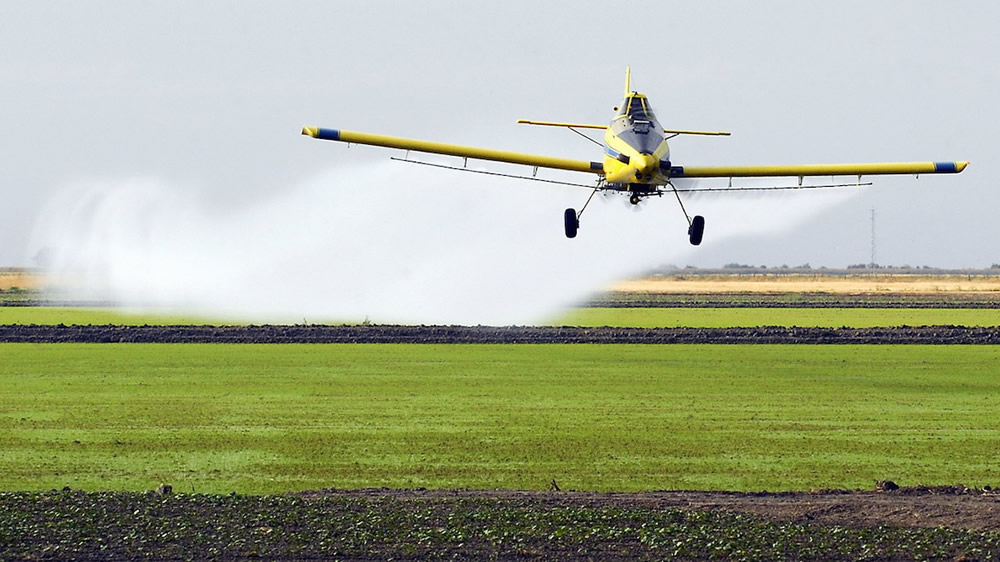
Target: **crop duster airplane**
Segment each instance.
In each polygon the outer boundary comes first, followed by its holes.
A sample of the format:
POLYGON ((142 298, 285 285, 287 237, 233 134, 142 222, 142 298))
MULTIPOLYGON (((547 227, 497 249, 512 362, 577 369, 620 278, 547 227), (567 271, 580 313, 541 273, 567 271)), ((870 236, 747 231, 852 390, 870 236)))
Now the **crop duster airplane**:
POLYGON ((710 135, 729 136, 728 132, 697 131, 664 129, 653 112, 646 96, 630 89, 630 69, 626 69, 625 99, 608 126, 523 120, 517 122, 525 124, 566 127, 584 136, 578 129, 604 130, 603 157, 601 161, 575 160, 357 132, 307 126, 301 133, 318 139, 403 149, 407 151, 407 157, 400 160, 446 168, 564 184, 569 183, 536 178, 538 168, 548 168, 596 174, 596 185, 570 184, 591 188, 592 192, 580 212, 570 208, 564 211, 564 227, 567 238, 576 237, 583 212, 596 193, 610 191, 628 194, 631 204, 636 205, 644 198, 673 192, 687 220, 689 240, 692 245, 700 245, 706 223, 702 216, 690 217, 681 200, 680 193, 696 191, 734 191, 802 188, 804 177, 823 176, 855 176, 858 182, 823 185, 807 185, 808 188, 861 186, 861 176, 901 174, 960 173, 969 163, 965 161, 926 162, 694 167, 673 164, 667 140, 679 135, 710 135), (474 159, 520 164, 534 167, 534 176, 514 176, 429 163, 408 159, 409 151, 441 154, 474 159), (732 178, 781 177, 798 178, 798 186, 750 187, 732 187, 732 178), (679 188, 676 181, 691 178, 729 178, 729 188, 679 188))

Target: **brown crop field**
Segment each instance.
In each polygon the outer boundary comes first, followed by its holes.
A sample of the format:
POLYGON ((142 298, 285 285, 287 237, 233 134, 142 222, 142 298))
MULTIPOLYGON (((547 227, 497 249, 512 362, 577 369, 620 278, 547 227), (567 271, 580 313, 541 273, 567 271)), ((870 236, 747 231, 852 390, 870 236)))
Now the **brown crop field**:
POLYGON ((37 289, 41 287, 43 278, 36 274, 13 268, 0 268, 0 290, 21 289, 37 289))
POLYGON ((691 293, 825 293, 859 295, 864 294, 973 294, 1000 297, 1000 276, 975 274, 967 275, 864 274, 850 275, 799 274, 764 274, 677 275, 659 276, 618 282, 608 289, 615 292, 658 294, 691 293))

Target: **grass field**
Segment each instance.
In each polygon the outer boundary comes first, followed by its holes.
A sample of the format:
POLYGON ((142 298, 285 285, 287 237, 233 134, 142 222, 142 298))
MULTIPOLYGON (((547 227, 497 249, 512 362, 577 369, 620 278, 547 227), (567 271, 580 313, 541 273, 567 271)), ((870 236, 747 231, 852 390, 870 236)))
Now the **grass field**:
POLYGON ((553 478, 565 489, 612 490, 691 489, 724 490, 796 490, 816 488, 869 488, 876 479, 891 479, 903 484, 995 484, 1000 421, 994 412, 1000 389, 996 373, 1000 350, 993 346, 888 346, 368 345, 0 344, 0 490, 41 490, 66 486, 87 489, 150 489, 165 481, 180 491, 262 493, 326 487, 392 487, 545 489, 553 478))
POLYGON ((991 326, 1000 325, 1000 309, 890 308, 576 308, 552 324, 593 327, 604 326, 649 328, 660 327, 699 327, 710 328, 776 326, 821 327, 850 327, 855 328, 932 325, 991 326))
POLYGON ((209 325, 240 324, 236 322, 228 322, 217 318, 213 319, 182 313, 167 311, 131 311, 125 309, 86 307, 11 306, 13 307, 0 307, 0 324, 77 325, 209 325))
MULTIPOLYGON (((593 327, 607 326, 648 328, 655 327, 751 327, 760 326, 851 327, 858 328, 875 327, 939 325, 986 326, 1000 326, 1000 309, 870 308, 826 308, 820 309, 798 308, 576 308, 548 324, 593 327)), ((168 312, 161 313, 151 312, 134 313, 105 308, 35 307, 0 307, 0 324, 85 325, 173 325, 237 324, 241 323, 168 312)))

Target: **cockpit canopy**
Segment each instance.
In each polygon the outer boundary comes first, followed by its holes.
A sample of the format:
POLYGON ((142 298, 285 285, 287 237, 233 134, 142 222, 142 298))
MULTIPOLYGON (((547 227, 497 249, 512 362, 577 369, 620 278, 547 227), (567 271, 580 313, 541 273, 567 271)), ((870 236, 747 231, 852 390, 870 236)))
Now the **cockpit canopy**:
POLYGON ((640 121, 651 122, 656 121, 656 118, 649 106, 646 96, 636 93, 632 93, 627 96, 618 113, 619 116, 628 116, 632 122, 640 121))

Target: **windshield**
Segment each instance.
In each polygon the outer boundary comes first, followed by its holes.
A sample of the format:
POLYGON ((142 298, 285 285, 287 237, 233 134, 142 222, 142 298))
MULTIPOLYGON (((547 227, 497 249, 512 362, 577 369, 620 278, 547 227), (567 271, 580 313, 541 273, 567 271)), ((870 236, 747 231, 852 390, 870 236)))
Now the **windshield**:
POLYGON ((632 94, 626 100, 619 112, 619 115, 624 115, 629 117, 631 121, 652 121, 656 119, 648 105, 645 96, 638 94, 632 94))
POLYGON ((648 121, 647 113, 647 109, 644 102, 645 100, 639 97, 632 97, 630 101, 629 114, 633 121, 637 120, 648 121))

